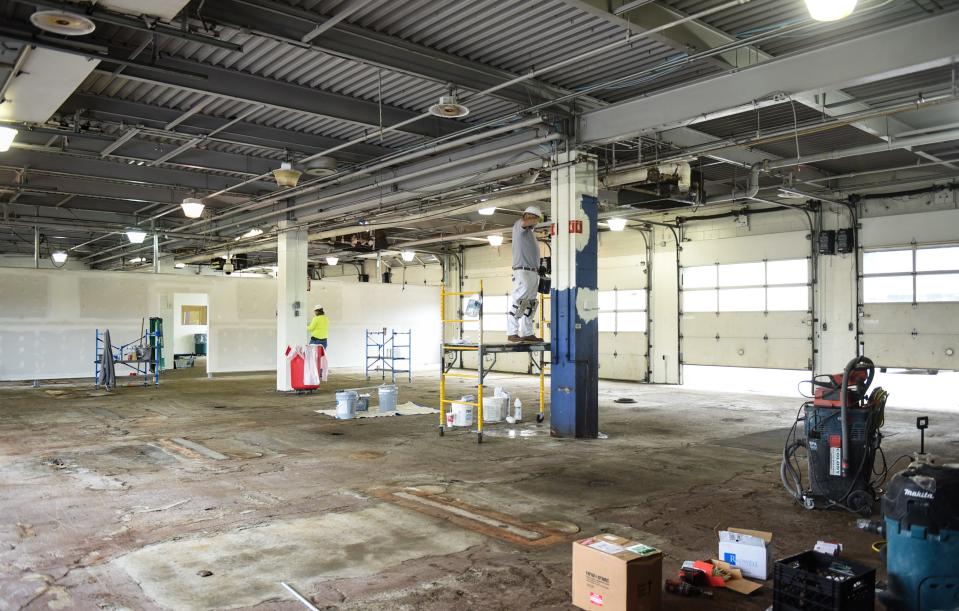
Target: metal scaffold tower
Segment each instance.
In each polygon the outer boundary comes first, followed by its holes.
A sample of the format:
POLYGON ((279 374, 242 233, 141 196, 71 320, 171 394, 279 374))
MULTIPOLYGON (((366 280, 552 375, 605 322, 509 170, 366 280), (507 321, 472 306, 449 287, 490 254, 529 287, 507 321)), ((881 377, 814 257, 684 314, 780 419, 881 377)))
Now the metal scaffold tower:
POLYGON ((121 365, 129 369, 130 376, 142 376, 142 382, 144 386, 150 385, 159 386, 160 373, 163 366, 163 339, 162 318, 149 318, 149 328, 143 332, 142 336, 131 342, 120 344, 106 343, 104 333, 99 329, 95 329, 95 366, 94 377, 95 387, 99 389, 100 370, 108 359, 116 365, 121 365))
POLYGON ((411 383, 412 335, 411 330, 404 331, 388 330, 384 328, 378 330, 366 330, 366 379, 371 380, 371 373, 379 372, 383 381, 389 373, 392 383, 396 382, 397 374, 406 374, 407 380, 411 383))
MULTIPOLYGON (((486 377, 495 364, 497 355, 504 353, 529 353, 539 374, 539 408, 536 418, 538 423, 545 420, 545 373, 547 365, 546 355, 551 349, 550 342, 496 343, 487 343, 484 339, 483 304, 483 281, 480 280, 479 291, 463 291, 455 292, 447 291, 444 285, 440 287, 441 347, 440 372, 440 399, 439 434, 444 436, 447 424, 446 419, 447 406, 455 403, 469 405, 475 407, 477 441, 482 444, 484 427, 483 412, 484 382, 486 377), (476 402, 446 399, 446 377, 476 380, 476 402), (455 297, 460 299, 467 296, 476 296, 478 303, 478 320, 466 319, 460 311, 454 319, 447 319, 446 297, 455 297), (468 322, 478 322, 477 342, 446 342, 446 328, 448 324, 461 324, 468 322), (477 353, 477 373, 463 373, 451 371, 458 358, 464 353, 477 353), (488 354, 493 357, 492 363, 487 367, 484 360, 488 354), (538 353, 538 364, 535 357, 538 353)), ((540 312, 541 328, 545 331, 546 323, 541 305, 540 312)))

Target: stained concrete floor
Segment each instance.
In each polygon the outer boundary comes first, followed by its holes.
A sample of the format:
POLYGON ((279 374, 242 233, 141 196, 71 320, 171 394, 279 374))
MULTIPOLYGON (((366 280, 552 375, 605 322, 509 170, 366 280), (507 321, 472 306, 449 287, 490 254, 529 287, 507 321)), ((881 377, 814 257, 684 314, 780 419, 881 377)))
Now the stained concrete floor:
MULTIPOLYGON (((481 446, 470 433, 437 436, 435 415, 335 421, 312 411, 331 406, 333 389, 363 385, 361 376, 336 371, 323 391, 307 397, 277 394, 268 374, 205 379, 198 370, 178 370, 165 375, 160 388, 126 387, 107 395, 87 385, 51 384, 38 389, 8 384, 0 389, 0 609, 19 609, 301 609, 278 582, 288 581, 323 609, 401 610, 570 609, 570 539, 606 531, 634 538, 663 549, 666 575, 675 574, 682 560, 715 556, 718 529, 737 526, 774 531, 776 557, 808 549, 821 537, 842 541, 851 557, 879 564, 869 545, 876 537, 855 530, 855 516, 837 512, 808 512, 792 504, 780 487, 778 469, 783 433, 795 416, 798 400, 689 391, 678 388, 602 382, 599 413, 605 440, 575 441, 549 438, 547 425, 495 426, 481 446), (548 530, 550 545, 522 544, 409 508, 390 494, 431 494, 526 528, 548 530), (613 403, 622 396, 636 400, 628 405, 613 403)), ((711 600, 664 597, 664 609, 765 609, 771 602, 771 581, 750 599, 722 590, 711 600)), ((915 412, 888 410, 885 447, 890 460, 916 448, 915 412)), ((946 460, 959 460, 959 417, 933 413, 928 446, 946 460)), ((436 405, 436 377, 424 372, 413 384, 400 384, 400 400, 436 405)), ((537 389, 535 378, 501 375, 492 380, 520 394, 529 416, 537 389)))

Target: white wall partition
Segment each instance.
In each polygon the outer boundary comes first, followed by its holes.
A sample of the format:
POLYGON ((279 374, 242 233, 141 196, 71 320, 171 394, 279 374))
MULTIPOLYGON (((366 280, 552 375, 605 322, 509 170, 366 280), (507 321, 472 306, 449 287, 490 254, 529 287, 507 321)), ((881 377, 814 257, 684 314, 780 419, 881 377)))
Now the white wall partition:
MULTIPOLYGON (((221 277, 138 273, 0 268, 0 380, 21 380, 93 377, 96 329, 110 329, 115 344, 133 341, 140 335, 142 321, 156 315, 165 319, 167 368, 172 368, 174 303, 176 293, 206 294, 209 306, 209 354, 206 367, 209 373, 272 371, 275 367, 276 318, 276 280, 271 278, 221 277)), ((330 348, 333 367, 363 367, 365 356, 365 329, 383 327, 413 330, 413 368, 439 363, 438 289, 434 287, 320 282, 313 282, 308 300, 324 302, 331 319, 330 348)), ((303 317, 303 343, 307 341, 307 318, 303 317)))

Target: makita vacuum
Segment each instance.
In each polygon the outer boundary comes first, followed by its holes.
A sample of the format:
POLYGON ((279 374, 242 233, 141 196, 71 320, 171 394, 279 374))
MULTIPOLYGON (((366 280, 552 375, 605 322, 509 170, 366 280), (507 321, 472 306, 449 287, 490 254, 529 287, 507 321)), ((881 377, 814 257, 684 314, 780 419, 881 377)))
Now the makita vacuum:
MULTIPOLYGON (((887 585, 878 596, 889 611, 954 611, 959 609, 959 464, 938 465, 925 453, 924 434, 920 450, 908 467, 891 480, 882 500, 883 522, 860 520, 859 527, 885 536, 886 544, 883 550, 887 571, 887 585)), ((928 418, 917 418, 917 426, 922 432, 928 425, 928 418)))
POLYGON ((886 477, 885 459, 880 473, 874 473, 874 464, 877 453, 881 453, 881 431, 888 394, 879 387, 867 394, 875 376, 875 367, 871 359, 861 356, 850 361, 841 374, 816 376, 811 382, 814 390, 813 400, 803 405, 787 437, 781 465, 781 479, 786 490, 806 508, 840 508, 867 516, 872 514, 877 498, 877 490, 886 477), (798 451, 805 448, 809 488, 804 485, 798 451), (797 435, 800 422, 804 423, 802 438, 797 435))

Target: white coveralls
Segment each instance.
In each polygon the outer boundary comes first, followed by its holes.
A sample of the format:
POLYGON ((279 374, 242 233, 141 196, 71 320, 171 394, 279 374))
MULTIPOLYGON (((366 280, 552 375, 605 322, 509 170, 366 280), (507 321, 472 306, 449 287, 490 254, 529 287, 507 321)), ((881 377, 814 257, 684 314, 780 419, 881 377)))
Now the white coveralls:
POLYGON ((531 303, 537 296, 538 292, 539 276, 536 271, 512 270, 512 290, 510 310, 507 320, 508 324, 508 335, 517 335, 524 338, 534 335, 534 323, 531 315, 523 315, 517 319, 515 315, 520 307, 526 309, 525 304, 531 303))

